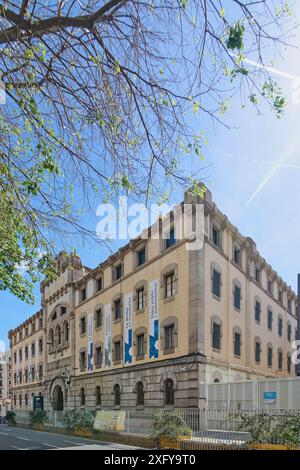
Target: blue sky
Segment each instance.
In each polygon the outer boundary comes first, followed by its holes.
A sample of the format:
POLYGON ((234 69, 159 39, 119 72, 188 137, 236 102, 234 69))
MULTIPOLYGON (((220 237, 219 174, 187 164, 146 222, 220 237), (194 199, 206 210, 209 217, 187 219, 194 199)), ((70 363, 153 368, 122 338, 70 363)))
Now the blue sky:
MULTIPOLYGON (((300 269, 299 249, 300 221, 300 105, 295 98, 295 90, 300 90, 300 50, 292 47, 284 56, 284 60, 278 60, 275 66, 274 78, 281 86, 287 99, 287 108, 284 116, 279 120, 266 108, 262 108, 263 114, 258 116, 256 110, 249 105, 242 110, 238 99, 234 99, 226 116, 226 121, 231 125, 231 129, 215 126, 209 120, 205 123, 209 141, 205 151, 205 160, 198 168, 207 167, 200 173, 212 193, 214 200, 219 207, 238 228, 241 233, 254 239, 260 252, 286 282, 296 290, 296 277, 300 269), (299 83, 293 78, 299 76, 299 83)), ((40 308, 39 286, 35 288, 36 302, 34 306, 25 304, 8 293, 0 292, 0 350, 2 341, 7 341, 7 332, 40 308)), ((78 245, 77 251, 85 264, 94 267, 102 260, 106 258, 107 252, 91 243, 78 245)), ((298 30, 292 40, 293 44, 300 44, 300 35, 298 30)), ((182 194, 177 193, 173 199, 181 200, 182 194)), ((298 22, 300 17, 300 5, 297 6, 298 22)))

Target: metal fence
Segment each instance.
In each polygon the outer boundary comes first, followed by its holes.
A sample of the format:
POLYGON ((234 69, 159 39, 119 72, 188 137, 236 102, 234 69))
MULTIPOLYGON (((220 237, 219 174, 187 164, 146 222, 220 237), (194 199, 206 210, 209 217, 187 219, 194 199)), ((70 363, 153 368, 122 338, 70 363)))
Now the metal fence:
MULTIPOLYGON (((179 416, 184 424, 191 428, 191 437, 180 440, 180 449, 221 448, 244 448, 250 445, 257 448, 276 446, 287 448, 300 449, 300 410, 271 410, 267 411, 257 410, 247 410, 243 411, 186 409, 177 409, 173 411, 179 416)), ((168 410, 148 410, 127 410, 125 418, 123 433, 150 436, 153 424, 153 418, 159 411, 167 414, 168 410)), ((49 411, 47 415, 46 425, 55 428, 64 428, 63 411, 49 411)), ((30 425, 29 412, 17 412, 16 420, 19 425, 30 425)))

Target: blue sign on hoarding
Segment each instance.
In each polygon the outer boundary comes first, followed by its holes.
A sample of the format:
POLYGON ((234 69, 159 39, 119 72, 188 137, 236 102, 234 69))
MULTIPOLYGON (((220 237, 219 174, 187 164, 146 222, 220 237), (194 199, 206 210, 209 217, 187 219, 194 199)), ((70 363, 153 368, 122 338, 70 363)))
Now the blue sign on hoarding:
POLYGON ((277 398, 277 393, 273 391, 271 392, 264 392, 263 398, 265 403, 275 403, 277 398))

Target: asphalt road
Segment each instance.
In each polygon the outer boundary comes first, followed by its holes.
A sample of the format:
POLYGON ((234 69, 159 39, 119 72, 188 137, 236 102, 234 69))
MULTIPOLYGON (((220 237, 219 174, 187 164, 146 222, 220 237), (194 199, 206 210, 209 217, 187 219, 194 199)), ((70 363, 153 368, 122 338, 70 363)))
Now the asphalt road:
POLYGON ((66 435, 57 434, 46 432, 35 431, 28 429, 0 425, 0 450, 56 450, 62 449, 87 450, 91 449, 100 450, 133 450, 138 448, 120 444, 103 442, 99 441, 66 435))

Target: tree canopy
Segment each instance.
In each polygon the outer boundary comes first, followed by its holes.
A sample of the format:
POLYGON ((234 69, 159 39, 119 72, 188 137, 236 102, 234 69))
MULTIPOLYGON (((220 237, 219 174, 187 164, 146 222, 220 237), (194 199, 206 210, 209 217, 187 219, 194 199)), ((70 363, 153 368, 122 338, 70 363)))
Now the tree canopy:
POLYGON ((292 27, 292 13, 286 1, 261 0, 257 1, 227 0, 159 0, 155 1, 123 0, 31 0, 7 1, 0 1, 0 76, 7 101, 0 106, 0 290, 7 289, 27 302, 32 300, 31 285, 41 276, 54 277, 53 254, 57 235, 88 232, 78 213, 78 198, 80 193, 81 204, 88 204, 93 195, 100 194, 103 199, 112 197, 115 191, 122 190, 146 201, 163 193, 173 183, 189 187, 196 176, 180 171, 180 159, 190 157, 203 158, 205 128, 200 124, 201 132, 194 132, 192 120, 202 123, 206 115, 220 123, 232 96, 239 92, 243 106, 247 100, 258 108, 262 99, 268 102, 278 118, 283 114, 285 101, 280 89, 264 67, 270 58, 269 49, 279 51, 285 46, 292 27), (257 66, 249 65, 249 57, 257 66))

